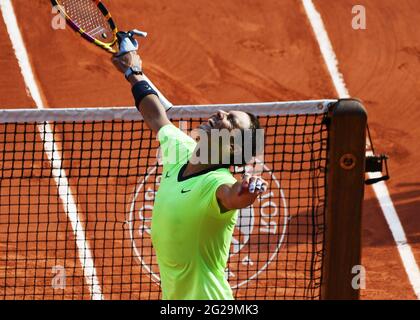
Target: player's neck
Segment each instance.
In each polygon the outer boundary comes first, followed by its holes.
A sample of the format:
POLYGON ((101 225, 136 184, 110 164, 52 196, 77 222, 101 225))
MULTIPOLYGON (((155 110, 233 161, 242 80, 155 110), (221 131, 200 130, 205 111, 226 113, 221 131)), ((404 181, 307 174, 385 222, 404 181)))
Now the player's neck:
POLYGON ((217 169, 223 167, 227 167, 220 164, 211 164, 195 163, 191 163, 189 162, 186 167, 183 173, 184 176, 189 176, 211 169, 217 169))
POLYGON ((229 157, 230 157, 229 150, 223 150, 223 148, 217 144, 215 146, 218 150, 212 149, 210 144, 206 141, 199 140, 196 147, 192 153, 187 166, 185 170, 186 174, 195 174, 207 170, 216 169, 224 167, 229 167, 228 161, 230 160, 229 157), (216 157, 212 156, 216 155, 216 157))

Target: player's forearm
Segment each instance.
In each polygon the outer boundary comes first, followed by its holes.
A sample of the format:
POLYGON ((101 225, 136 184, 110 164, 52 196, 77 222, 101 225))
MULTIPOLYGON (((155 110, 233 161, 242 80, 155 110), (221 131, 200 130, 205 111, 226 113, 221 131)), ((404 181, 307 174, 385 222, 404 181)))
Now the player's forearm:
POLYGON ((171 123, 167 116, 166 117, 166 112, 158 97, 155 95, 147 95, 141 102, 139 106, 136 106, 142 115, 147 125, 151 129, 156 133, 160 130, 160 128, 166 125, 171 123))
MULTIPOLYGON (((166 114, 166 111, 159 98, 154 94, 150 94, 145 96, 137 106, 136 106, 142 115, 147 125, 156 133, 160 130, 159 129, 165 125, 170 124, 170 122, 166 114)), ((147 80, 141 75, 137 75, 133 74, 128 79, 131 85, 133 86, 139 82, 147 80)))
POLYGON ((133 74, 128 77, 128 81, 130 82, 131 86, 134 86, 137 82, 141 81, 145 81, 146 80, 144 76, 142 75, 137 75, 133 73, 133 74))

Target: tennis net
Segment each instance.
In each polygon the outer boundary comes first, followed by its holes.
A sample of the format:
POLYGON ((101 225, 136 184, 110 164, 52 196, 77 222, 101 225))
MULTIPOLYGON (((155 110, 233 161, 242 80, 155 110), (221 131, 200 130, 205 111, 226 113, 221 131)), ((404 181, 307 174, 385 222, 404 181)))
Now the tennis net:
MULTIPOLYGON (((150 231, 154 197, 158 188, 162 169, 158 162, 158 143, 135 108, 103 108, 99 109, 25 110, 0 110, 0 299, 161 299, 159 271, 151 241, 150 231)), ((191 130, 219 109, 248 111, 257 115, 265 131, 264 168, 262 175, 269 183, 268 192, 259 197, 252 207, 241 210, 235 230, 226 275, 237 299, 320 299, 323 274, 323 259, 325 255, 325 225, 331 108, 338 103, 334 100, 300 102, 196 106, 178 106, 169 111, 170 118, 184 130, 191 130)), ((234 167, 235 175, 239 176, 243 168, 234 167)))

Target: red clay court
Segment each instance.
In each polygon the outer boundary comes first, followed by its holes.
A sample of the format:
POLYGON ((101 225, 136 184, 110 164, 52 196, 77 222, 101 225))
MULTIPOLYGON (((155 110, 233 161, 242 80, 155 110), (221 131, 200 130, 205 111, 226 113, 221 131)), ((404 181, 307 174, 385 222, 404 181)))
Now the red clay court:
MULTIPOLYGON (((121 30, 135 27, 148 31, 149 37, 140 43, 145 72, 173 104, 181 105, 334 99, 338 96, 302 1, 284 0, 210 2, 201 0, 187 1, 164 0, 124 1, 105 1, 121 30)), ((417 0, 339 0, 312 0, 321 16, 337 57, 338 67, 351 96, 361 99, 367 111, 372 138, 378 153, 388 153, 391 180, 386 183, 396 212, 405 232, 407 242, 397 241, 384 215, 384 211, 371 187, 366 187, 362 223, 362 264, 366 269, 366 288, 361 291, 361 299, 420 299, 419 264, 420 258, 420 220, 418 213, 420 206, 420 153, 418 149, 420 112, 418 106, 420 95, 420 60, 419 31, 413 30, 412 21, 420 21, 420 6, 417 0), (354 5, 365 5, 367 17, 367 30, 354 30, 351 26, 354 5), (406 266, 407 243, 411 249, 417 264, 406 266)), ((133 105, 129 87, 113 67, 109 56, 84 41, 76 41, 77 35, 68 31, 51 29, 52 14, 49 0, 11 0, 41 96, 47 108, 91 108, 133 105)), ((28 92, 4 19, 0 19, 0 41, 3 45, 0 54, 0 109, 37 109, 36 104, 28 92)), ((103 189, 92 189, 87 179, 78 183, 83 187, 76 192, 77 202, 86 203, 89 196, 111 194, 119 204, 118 183, 104 182, 103 189)), ((48 199, 57 195, 52 182, 40 179, 35 186, 30 184, 19 187, 30 195, 35 189, 48 199)), ((63 245, 72 247, 68 222, 58 220, 49 225, 63 245)), ((66 268, 70 268, 83 289, 83 272, 76 261, 65 261, 66 268)), ((27 215, 21 218, 31 220, 31 199, 22 195, 21 199, 14 199, 26 208, 27 215)), ((120 290, 142 290, 140 281, 134 289, 127 280, 120 290)), ((45 210, 53 214, 62 210, 58 201, 45 210)), ((91 223, 93 228, 100 229, 104 216, 91 223)), ((75 298, 89 298, 89 292, 84 289, 75 298)), ((111 129, 118 134, 124 130, 118 123, 111 129)), ((108 243, 106 239, 100 245, 105 257, 108 243)), ((49 247, 37 248, 49 256, 49 247)), ((72 172, 67 172, 70 184, 74 183, 72 172)), ((67 129, 83 134, 78 126, 67 129)), ((115 240, 111 246, 124 250, 115 240)), ((39 171, 46 169, 41 158, 39 171)), ((139 294, 138 298, 158 297, 139 294)), ((66 139, 64 133, 60 138, 64 146, 66 139)), ((80 144, 80 151, 90 147, 80 144)), ((65 132, 64 128, 56 127, 56 131, 65 132)), ((123 181, 129 186, 136 181, 123 181)), ((87 212, 96 210, 86 205, 87 212)), ((87 238, 96 237, 87 231, 87 238)), ((49 218, 39 215, 39 221, 49 218)), ((50 257, 56 261, 64 257, 50 257)), ((105 292, 108 283, 102 283, 105 292)), ((41 143, 33 148, 43 148, 41 143)))

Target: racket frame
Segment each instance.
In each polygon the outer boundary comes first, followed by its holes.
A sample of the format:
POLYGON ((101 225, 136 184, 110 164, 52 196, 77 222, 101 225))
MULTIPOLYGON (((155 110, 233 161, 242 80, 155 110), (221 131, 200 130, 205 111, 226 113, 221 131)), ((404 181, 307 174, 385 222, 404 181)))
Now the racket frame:
MULTIPOLYGON (((114 38, 112 43, 105 43, 92 37, 88 34, 80 27, 74 22, 71 19, 67 14, 62 6, 55 0, 51 0, 52 5, 58 9, 58 10, 64 17, 73 30, 80 34, 83 38, 90 42, 107 51, 114 54, 119 52, 119 50, 115 50, 113 47, 118 41, 117 35, 118 31, 117 27, 113 20, 111 15, 103 3, 99 0, 90 0, 97 4, 98 8, 107 20, 112 30, 114 38)), ((143 75, 146 81, 148 81, 152 88, 157 92, 161 102, 165 109, 168 110, 173 107, 172 103, 167 99, 147 77, 144 73, 143 75)))
POLYGON ((118 30, 114 21, 111 15, 108 10, 103 3, 99 0, 90 0, 97 5, 98 8, 105 18, 111 29, 113 34, 113 41, 110 43, 106 43, 90 36, 86 31, 74 22, 67 14, 65 9, 59 4, 57 0, 51 0, 52 5, 57 8, 60 13, 65 18, 67 23, 72 29, 78 33, 85 39, 89 42, 92 43, 105 50, 112 53, 118 53, 113 47, 117 42, 117 34, 118 30))

